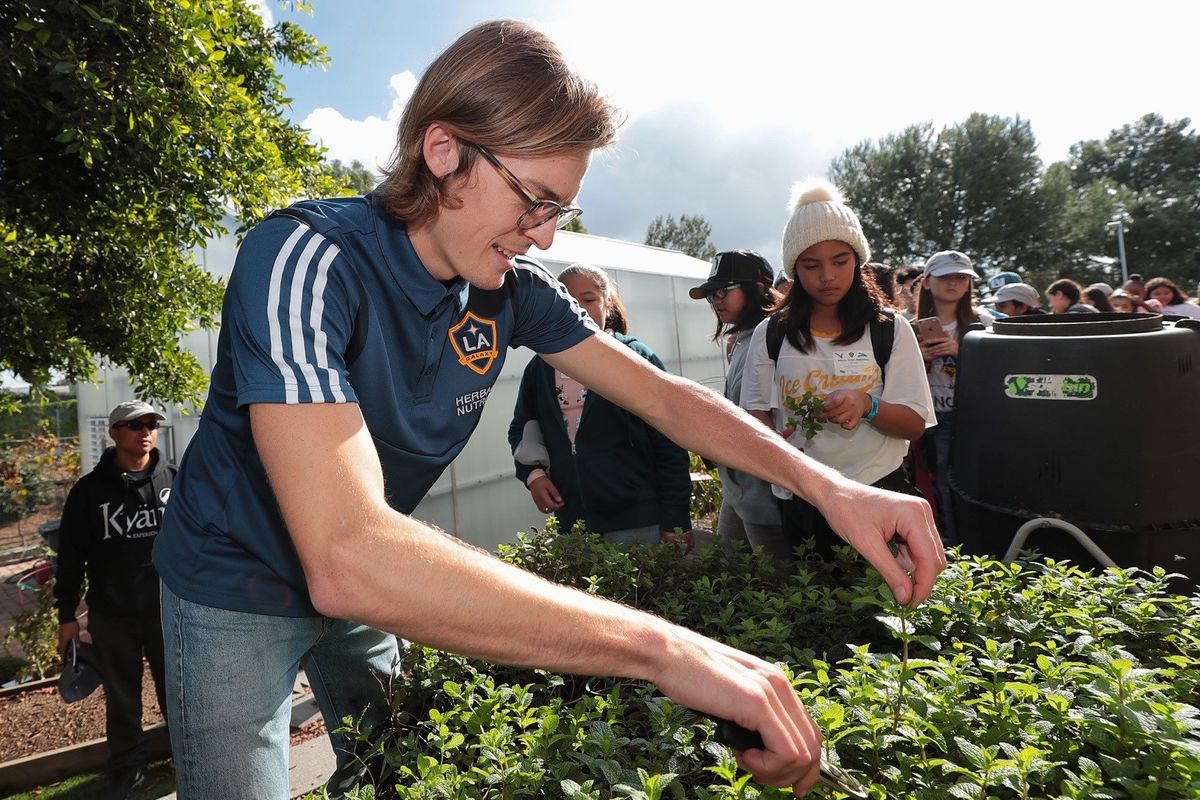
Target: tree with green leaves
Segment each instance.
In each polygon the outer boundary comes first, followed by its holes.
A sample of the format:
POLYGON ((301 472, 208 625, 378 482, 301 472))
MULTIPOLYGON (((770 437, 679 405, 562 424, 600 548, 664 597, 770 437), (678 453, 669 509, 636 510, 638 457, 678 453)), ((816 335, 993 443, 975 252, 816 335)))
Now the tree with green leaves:
POLYGON ((0 234, 0 365, 36 385, 48 382, 53 372, 72 380, 92 375, 97 356, 129 370, 142 396, 178 401, 200 398, 207 380, 196 359, 179 346, 180 332, 215 323, 223 286, 200 268, 189 252, 222 231, 220 221, 229 210, 246 227, 270 210, 303 195, 336 193, 337 185, 321 165, 321 153, 284 114, 288 103, 276 64, 314 65, 326 60, 322 46, 289 21, 268 27, 245 0, 170 2, 166 0, 10 0, 0 6, 0 234))
POLYGON ((1133 123, 1114 130, 1104 140, 1086 140, 1073 145, 1063 169, 1069 173, 1070 191, 1078 198, 1089 198, 1096 212, 1086 223, 1086 229, 1076 229, 1076 237, 1091 237, 1095 250, 1116 257, 1116 243, 1111 233, 1105 233, 1104 223, 1123 207, 1129 215, 1124 234, 1129 270, 1149 277, 1163 275, 1172 278, 1192 294, 1200 277, 1200 140, 1187 117, 1170 123, 1157 114, 1148 114, 1133 123))
POLYGON ((1041 190, 1041 163, 1036 153, 1037 143, 1027 121, 973 113, 966 121, 937 131, 928 123, 913 126, 875 142, 864 142, 847 150, 833 161, 830 175, 859 215, 865 232, 879 260, 897 264, 919 261, 940 250, 957 249, 967 253, 984 271, 1035 270, 1045 266, 1041 245, 1056 211, 1041 190))
POLYGON ((716 247, 710 242, 711 224, 701 215, 682 214, 677 222, 670 214, 665 219, 661 216, 656 217, 648 228, 645 244, 680 251, 703 260, 709 260, 716 254, 716 247))
POLYGON ((348 188, 356 194, 365 195, 371 192, 379 182, 379 178, 360 161, 355 159, 348 165, 337 159, 335 159, 327 164, 327 169, 333 178, 340 184, 348 188))

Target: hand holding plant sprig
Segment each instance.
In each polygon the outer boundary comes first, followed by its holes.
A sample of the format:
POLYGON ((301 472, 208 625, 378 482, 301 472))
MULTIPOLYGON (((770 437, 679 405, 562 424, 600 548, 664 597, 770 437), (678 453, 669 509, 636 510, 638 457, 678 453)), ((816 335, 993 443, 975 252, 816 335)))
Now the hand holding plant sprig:
POLYGON ((786 422, 788 427, 802 430, 806 440, 811 440, 824 426, 824 421, 818 418, 824 409, 824 396, 815 394, 810 390, 806 390, 800 398, 789 395, 785 397, 784 404, 789 413, 786 422))

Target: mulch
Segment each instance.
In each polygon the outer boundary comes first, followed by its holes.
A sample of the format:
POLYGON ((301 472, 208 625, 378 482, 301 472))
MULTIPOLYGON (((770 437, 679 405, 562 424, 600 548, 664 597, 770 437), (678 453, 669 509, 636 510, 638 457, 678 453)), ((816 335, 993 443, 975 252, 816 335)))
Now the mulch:
MULTIPOLYGON (((59 696, 56 686, 24 692, 0 699, 0 761, 7 761, 105 737, 105 703, 103 686, 82 701, 69 705, 59 696)), ((164 721, 154 694, 151 675, 147 666, 143 676, 143 725, 149 726, 164 721)))
MULTIPOLYGON (((105 703, 103 686, 80 702, 69 704, 62 700, 55 687, 32 690, 0 699, 0 763, 105 737, 105 703)), ((163 717, 154 694, 151 675, 147 666, 143 676, 143 725, 147 727, 163 722, 163 717)), ((324 722, 319 715, 316 719, 292 733, 291 744, 295 745, 325 734, 324 722)))

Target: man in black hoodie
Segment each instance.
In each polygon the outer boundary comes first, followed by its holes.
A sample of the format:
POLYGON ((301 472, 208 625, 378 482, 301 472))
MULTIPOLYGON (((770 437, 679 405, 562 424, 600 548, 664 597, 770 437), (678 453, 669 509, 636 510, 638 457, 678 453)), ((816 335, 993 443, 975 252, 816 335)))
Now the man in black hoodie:
POLYGON ((62 515, 55 594, 59 615, 59 649, 62 654, 70 641, 79 639, 80 627, 76 617, 84 575, 87 579, 88 628, 104 680, 109 760, 110 798, 124 798, 142 779, 146 756, 142 726, 142 699, 143 654, 150 664, 160 708, 165 711, 163 668, 163 642, 159 612, 159 582, 151 557, 176 469, 165 463, 156 447, 159 421, 166 418, 146 402, 129 401, 119 404, 110 414, 109 434, 116 446, 107 448, 93 471, 79 480, 68 495, 62 515))

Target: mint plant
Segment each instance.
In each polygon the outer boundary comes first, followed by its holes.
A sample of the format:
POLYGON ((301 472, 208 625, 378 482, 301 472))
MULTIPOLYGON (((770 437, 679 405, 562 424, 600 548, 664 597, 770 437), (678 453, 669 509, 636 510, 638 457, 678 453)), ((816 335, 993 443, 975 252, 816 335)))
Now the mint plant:
POLYGON ((823 411, 824 396, 815 394, 810 390, 806 390, 800 398, 789 395, 784 398, 784 403, 789 414, 787 418, 787 425, 794 426, 799 430, 803 431, 806 440, 811 440, 824 426, 824 421, 817 418, 823 411))
MULTIPOLYGON (((551 528, 502 548, 500 557, 541 574, 657 613, 783 665, 824 734, 825 755, 870 787, 871 797, 917 800, 1034 798, 1195 800, 1200 792, 1200 598, 1169 593, 1165 571, 1111 570, 1094 574, 1051 560, 1008 563, 954 556, 929 601, 916 609, 899 608, 878 575, 846 547, 834 561, 817 560, 804 551, 794 569, 781 574, 765 557, 740 549, 705 548, 682 558, 678 548, 655 546, 619 550, 586 533, 560 535, 551 528)), ((617 681, 599 695, 585 692, 583 678, 491 665, 414 646, 408 657, 411 678, 396 688, 391 724, 377 731, 352 730, 384 766, 352 797, 623 798, 784 798, 791 792, 757 785, 739 769, 730 751, 713 740, 713 725, 660 696, 653 686, 617 681)))

